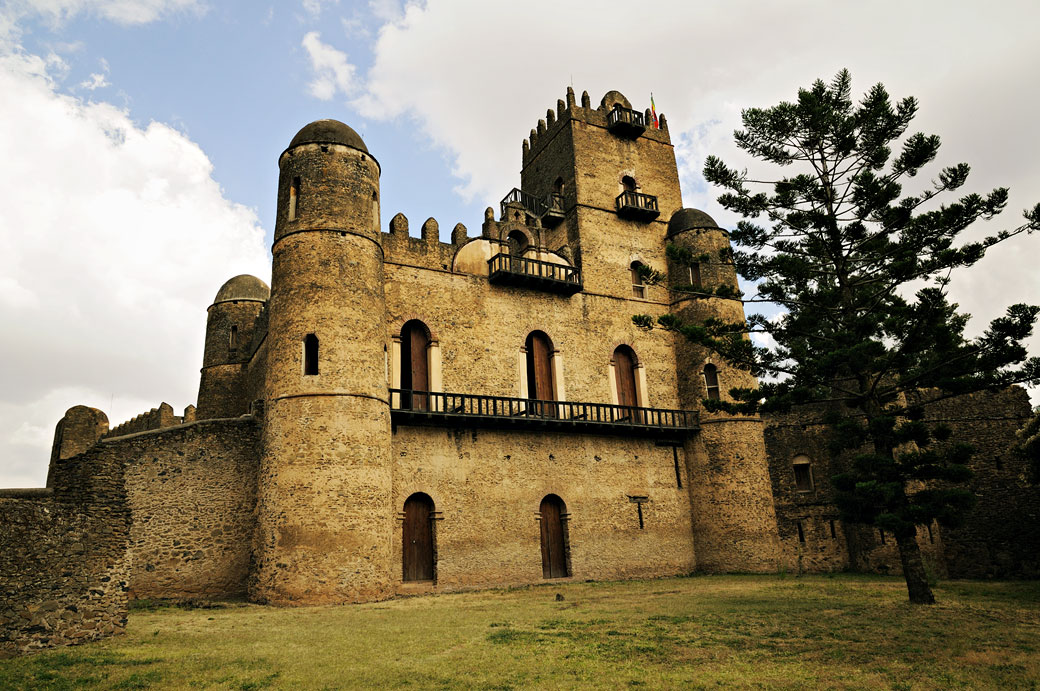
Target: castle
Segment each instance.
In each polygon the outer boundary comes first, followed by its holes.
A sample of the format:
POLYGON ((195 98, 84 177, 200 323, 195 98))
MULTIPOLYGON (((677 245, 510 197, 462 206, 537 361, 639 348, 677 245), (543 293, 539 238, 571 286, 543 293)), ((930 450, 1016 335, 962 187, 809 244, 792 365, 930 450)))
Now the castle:
MULTIPOLYGON (((632 315, 674 313, 689 321, 744 319, 742 302, 685 288, 737 285, 733 267, 720 259, 729 248, 728 233, 701 211, 682 207, 676 160, 664 115, 656 123, 614 90, 596 106, 570 89, 523 142, 521 184, 485 215, 479 237, 457 224, 444 244, 432 218, 415 238, 400 213, 381 231, 379 162, 350 126, 324 119, 301 128, 281 154, 271 287, 248 275, 225 282, 209 307, 198 402, 179 416, 166 404, 110 430, 103 412, 77 405, 57 425, 47 488, 0 491, 0 650, 78 641, 121 630, 129 598, 248 596, 253 601, 282 605, 360 602, 413 593, 569 579, 613 579, 707 572, 899 568, 893 545, 875 530, 845 529, 827 493, 828 462, 820 426, 805 412, 771 420, 705 412, 700 402, 755 383, 753 378, 671 332, 634 327, 632 315), (680 265, 670 244, 704 260, 680 265)), ((1022 460, 1007 449, 1030 408, 1023 391, 1011 390, 962 401, 948 412, 984 441, 983 460, 1003 459, 1007 484, 979 523, 999 520, 1022 460)), ((978 549, 955 563, 978 564, 990 575, 1036 575, 1037 500, 1017 498, 1032 520, 1002 553, 993 537, 950 539, 931 527, 919 537, 923 550, 946 570, 959 573, 945 556, 966 543, 978 549)))

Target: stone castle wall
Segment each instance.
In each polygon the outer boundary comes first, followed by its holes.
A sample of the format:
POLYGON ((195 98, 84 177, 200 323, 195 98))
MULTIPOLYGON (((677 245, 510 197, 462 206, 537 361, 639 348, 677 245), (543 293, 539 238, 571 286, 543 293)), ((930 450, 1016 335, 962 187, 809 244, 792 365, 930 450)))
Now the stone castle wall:
POLYGON ((251 551, 259 451, 258 426, 253 418, 247 418, 201 421, 193 424, 103 441, 100 445, 106 452, 126 459, 125 482, 132 522, 129 549, 131 559, 130 598, 236 597, 245 594, 251 551))
POLYGON ((37 649, 82 642, 121 632, 125 628, 128 606, 129 562, 127 548, 131 518, 124 491, 122 463, 118 455, 103 453, 95 447, 84 454, 55 460, 50 471, 51 488, 38 490, 0 490, 0 658, 37 649))

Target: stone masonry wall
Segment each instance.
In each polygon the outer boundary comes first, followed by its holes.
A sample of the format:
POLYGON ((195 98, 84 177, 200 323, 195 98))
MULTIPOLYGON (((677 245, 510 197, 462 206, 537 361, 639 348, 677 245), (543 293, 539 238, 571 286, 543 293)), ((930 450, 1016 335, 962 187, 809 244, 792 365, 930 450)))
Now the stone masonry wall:
POLYGON ((82 642, 122 632, 126 624, 129 569, 127 551, 130 517, 123 488, 122 464, 116 456, 92 451, 66 459, 56 459, 50 473, 53 487, 46 490, 0 490, 0 658, 37 649, 82 642))
POLYGON ((131 598, 221 597, 242 595, 245 591, 251 554, 258 456, 258 426, 252 418, 208 420, 158 431, 104 440, 100 446, 108 453, 127 459, 125 474, 128 500, 133 517, 129 545, 132 567, 129 581, 131 598))

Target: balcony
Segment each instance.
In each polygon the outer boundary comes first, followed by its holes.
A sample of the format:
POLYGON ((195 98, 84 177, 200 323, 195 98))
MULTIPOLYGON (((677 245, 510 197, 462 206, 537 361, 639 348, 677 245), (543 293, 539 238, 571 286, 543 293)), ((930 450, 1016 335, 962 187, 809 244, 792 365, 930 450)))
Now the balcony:
POLYGON ((519 286, 568 295, 582 291, 582 282, 580 270, 575 267, 511 255, 507 253, 499 253, 488 260, 489 272, 489 281, 494 284, 519 286))
POLYGON ((396 424, 484 427, 502 429, 547 430, 594 434, 615 434, 679 440, 699 429, 699 414, 694 411, 660 409, 582 402, 561 402, 494 396, 390 389, 392 421, 396 424))
POLYGON ((560 223, 565 216, 562 194, 550 193, 541 198, 515 187, 501 200, 500 205, 501 218, 507 218, 507 205, 514 203, 519 203, 533 216, 539 218, 543 226, 549 228, 554 227, 560 223))
POLYGON ((647 222, 656 218, 660 215, 656 196, 644 194, 633 191, 625 191, 616 198, 617 214, 622 217, 647 222))
POLYGON ((607 122, 608 130, 619 136, 634 138, 638 138, 647 128, 645 115, 637 111, 625 108, 619 105, 615 105, 613 109, 607 114, 607 122))

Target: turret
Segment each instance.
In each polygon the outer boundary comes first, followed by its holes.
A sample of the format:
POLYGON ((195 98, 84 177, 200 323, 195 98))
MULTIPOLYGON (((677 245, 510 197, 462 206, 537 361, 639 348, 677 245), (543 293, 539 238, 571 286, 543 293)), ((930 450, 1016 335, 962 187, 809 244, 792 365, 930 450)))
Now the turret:
POLYGON ((270 295, 270 290, 264 282, 250 275, 239 275, 229 280, 220 288, 208 310, 206 337, 196 415, 197 419, 236 417, 248 412, 254 394, 247 388, 245 364, 251 358, 255 324, 270 295))
MULTIPOLYGON (((698 569, 708 571, 774 571, 779 563, 779 541, 764 442, 764 428, 760 418, 703 412, 702 401, 709 398, 728 399, 730 388, 756 388, 757 382, 750 373, 736 368, 676 333, 676 353, 680 406, 685 409, 701 410, 701 433, 686 442, 695 549, 698 569)), ((669 285, 673 287, 673 312, 685 322, 701 324, 709 317, 742 323, 745 317, 742 302, 732 297, 719 297, 721 285, 737 289, 737 276, 731 260, 729 236, 707 213, 686 207, 673 213, 668 223, 667 242, 680 249, 686 261, 668 260, 669 285)))
POLYGON ((391 525, 390 418, 385 369, 386 328, 382 248, 379 243, 379 166, 355 130, 335 120, 322 120, 304 126, 281 155, 277 217, 273 247, 272 291, 268 309, 267 364, 254 572, 250 590, 254 599, 280 604, 314 604, 372 600, 391 596, 391 525))

